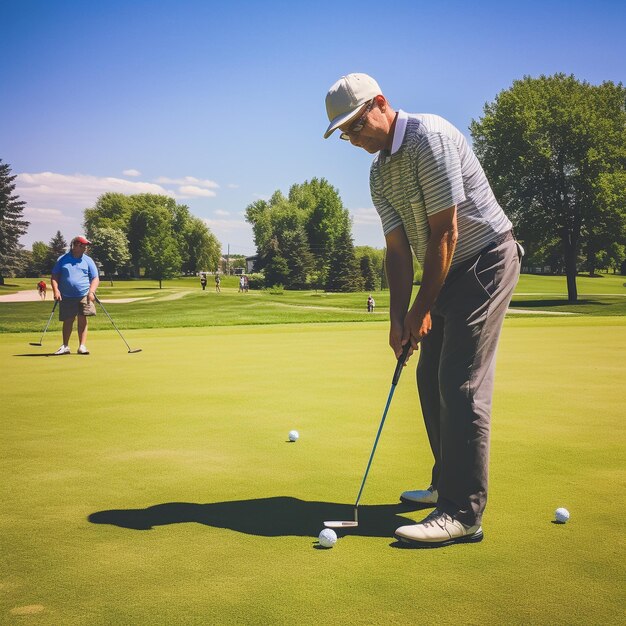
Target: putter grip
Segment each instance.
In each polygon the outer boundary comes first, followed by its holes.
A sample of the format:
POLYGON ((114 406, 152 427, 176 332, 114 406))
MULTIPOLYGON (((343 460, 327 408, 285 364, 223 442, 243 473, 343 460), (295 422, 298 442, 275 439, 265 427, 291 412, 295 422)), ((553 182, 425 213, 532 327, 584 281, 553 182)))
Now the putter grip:
POLYGON ((398 359, 392 381, 393 386, 397 385, 410 349, 411 344, 409 340, 405 345, 403 349, 402 353, 398 359))

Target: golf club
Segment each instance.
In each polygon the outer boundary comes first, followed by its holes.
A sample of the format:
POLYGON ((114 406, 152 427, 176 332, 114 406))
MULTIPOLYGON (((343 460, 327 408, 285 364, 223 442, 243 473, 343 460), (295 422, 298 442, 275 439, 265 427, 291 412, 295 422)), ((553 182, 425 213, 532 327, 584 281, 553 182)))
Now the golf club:
POLYGON ((32 346, 42 346, 43 339, 48 328, 57 306, 58 302, 56 299, 54 302, 53 308, 51 312, 46 325, 42 334, 40 342, 30 342, 31 347, 32 346))
POLYGON ((401 356, 398 359, 393 377, 390 391, 380 424, 363 478, 356 500, 354 507, 354 520, 338 521, 325 521, 324 526, 330 528, 352 528, 358 526, 358 507, 363 490, 375 452, 383 427, 392 398, 406 360, 411 346, 410 340, 404 346, 401 356))
POLYGON ((95 299, 101 307, 104 312, 111 322, 113 326, 120 336, 126 345, 128 349, 128 353, 137 353, 142 351, 140 348, 136 349, 131 349, 128 343, 125 339, 106 309, 102 303, 96 295, 95 299))

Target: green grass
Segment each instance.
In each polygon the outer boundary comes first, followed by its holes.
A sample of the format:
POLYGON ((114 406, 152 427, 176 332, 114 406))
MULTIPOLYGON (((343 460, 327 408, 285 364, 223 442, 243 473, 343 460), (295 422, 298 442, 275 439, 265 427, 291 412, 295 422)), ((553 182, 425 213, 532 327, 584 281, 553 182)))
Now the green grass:
MULTIPOLYGON (((626 470, 623 406, 625 318, 577 317, 507 319, 500 347, 493 424, 490 500, 484 522, 484 542, 435 550, 406 550, 393 547, 393 527, 421 516, 396 504, 400 491, 426 485, 431 457, 417 408, 412 366, 401 378, 362 499, 360 528, 344 534, 332 551, 314 548, 324 518, 349 516, 387 396, 394 362, 386 343, 388 325, 373 323, 288 324, 127 330, 127 340, 144 351, 130 356, 114 330, 102 330, 90 338, 91 356, 44 357, 48 348, 30 348, 23 333, 0 335, 0 364, 3 382, 0 452, 0 537, 0 622, 64 625, 147 624, 414 624, 420 621, 481 624, 581 624, 622 622, 625 603, 622 516, 626 470), (566 526, 550 523, 556 507, 566 506, 573 516, 566 526), (302 436, 296 444, 286 443, 288 430, 296 428, 302 436)), ((140 306, 118 305, 121 318, 140 306)))
MULTIPOLYGON (((236 277, 225 277, 220 295, 212 288, 202 291, 196 278, 183 278, 166 282, 162 290, 155 281, 118 281, 111 287, 108 282, 103 282, 98 292, 109 312, 119 326, 125 329, 193 327, 270 324, 326 322, 388 322, 389 291, 375 292, 376 310, 373 315, 366 312, 367 293, 345 294, 334 294, 317 291, 286 291, 281 294, 273 294, 268 291, 251 291, 246 294, 238 293, 236 277), (107 303, 107 300, 135 298, 133 303, 107 303)), ((606 275, 597 279, 579 277, 580 303, 568 304, 565 293, 564 277, 551 277, 522 275, 512 302, 513 309, 530 310, 541 316, 555 312, 583 315, 626 316, 626 290, 623 276, 606 275)), ((36 335, 42 331, 52 308, 52 300, 44 302, 0 302, 0 332, 27 332, 36 335)), ((0 294, 23 289, 33 290, 33 279, 12 279, 11 285, 6 285, 0 294)), ((110 329, 110 323, 100 309, 99 315, 89 323, 92 330, 110 329)), ((55 316, 49 332, 58 334, 60 326, 55 316)))

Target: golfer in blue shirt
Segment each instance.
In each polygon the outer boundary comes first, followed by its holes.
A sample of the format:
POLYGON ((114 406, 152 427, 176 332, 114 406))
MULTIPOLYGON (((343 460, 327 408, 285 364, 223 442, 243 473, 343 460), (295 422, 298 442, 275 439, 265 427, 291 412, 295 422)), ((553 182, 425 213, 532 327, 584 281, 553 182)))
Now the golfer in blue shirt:
POLYGON ((70 354, 69 341, 73 328, 74 320, 78 318, 77 326, 79 339, 78 354, 84 355, 89 354, 86 343, 88 324, 87 318, 96 314, 95 303, 95 293, 99 284, 99 276, 97 268, 92 258, 85 254, 85 249, 92 243, 84 237, 79 236, 72 239, 70 251, 58 258, 52 270, 51 281, 55 301, 59 302, 59 318, 63 323, 63 345, 53 354, 58 355, 70 354))

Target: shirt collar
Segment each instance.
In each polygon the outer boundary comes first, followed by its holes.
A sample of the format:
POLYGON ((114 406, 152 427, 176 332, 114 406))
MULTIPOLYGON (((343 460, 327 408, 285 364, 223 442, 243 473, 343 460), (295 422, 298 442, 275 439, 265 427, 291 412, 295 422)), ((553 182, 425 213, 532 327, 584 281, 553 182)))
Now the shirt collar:
POLYGON ((403 142, 406 130, 407 123, 408 119, 408 114, 402 110, 398 110, 392 145, 392 148, 390 154, 391 155, 398 151, 403 142))

